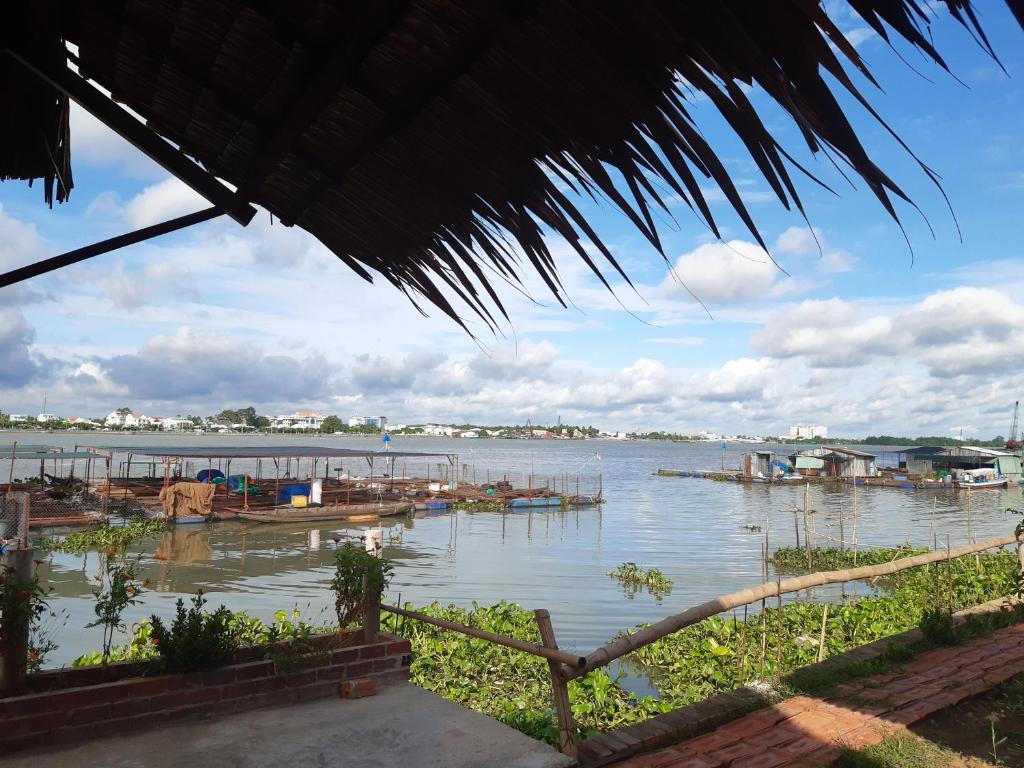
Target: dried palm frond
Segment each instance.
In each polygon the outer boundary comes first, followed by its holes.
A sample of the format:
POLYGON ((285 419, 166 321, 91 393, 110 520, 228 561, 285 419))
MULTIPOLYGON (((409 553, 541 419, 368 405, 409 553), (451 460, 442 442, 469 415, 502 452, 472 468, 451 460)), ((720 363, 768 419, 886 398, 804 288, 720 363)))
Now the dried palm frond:
MULTIPOLYGON (((356 4, 165 0, 159 3, 119 2, 73 4, 78 16, 64 20, 64 36, 79 46, 81 71, 147 120, 147 125, 280 219, 312 232, 361 278, 381 276, 418 304, 423 298, 463 324, 459 307, 466 307, 494 328, 505 315, 497 285, 522 286, 524 266, 534 269, 560 303, 568 301, 545 235, 563 237, 603 284, 631 278, 577 206, 579 195, 612 202, 667 261, 655 217, 667 214, 664 189, 691 209, 717 235, 721 234, 704 189, 717 186, 759 244, 766 244, 718 150, 701 134, 692 109, 695 98, 707 99, 740 139, 781 204, 805 214, 794 177, 811 176, 769 129, 747 92, 755 86, 791 117, 811 154, 824 154, 843 173, 862 178, 888 215, 899 222, 895 201, 913 202, 871 158, 839 102, 837 91, 845 91, 885 125, 849 75, 855 70, 874 83, 869 67, 820 2, 812 0, 623 0, 597 3, 568 0, 417 0, 356 4)), ((944 69, 947 65, 931 40, 932 5, 919 0, 849 0, 849 6, 886 42, 908 44, 944 69)), ((944 0, 944 6, 990 56, 996 56, 970 0, 944 0)), ((1024 0, 1006 0, 1013 14, 1024 21, 1024 0)), ((936 173, 918 160, 922 172, 938 184, 936 173)))

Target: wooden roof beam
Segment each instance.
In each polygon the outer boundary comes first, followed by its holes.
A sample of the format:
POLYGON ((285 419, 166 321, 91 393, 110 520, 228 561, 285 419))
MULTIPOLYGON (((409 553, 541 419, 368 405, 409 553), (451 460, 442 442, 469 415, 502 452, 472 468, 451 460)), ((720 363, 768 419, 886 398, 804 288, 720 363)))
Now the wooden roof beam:
POLYGON ((111 129, 244 227, 256 214, 256 209, 246 200, 240 198, 227 186, 108 97, 69 68, 52 68, 30 59, 21 52, 7 47, 6 53, 53 87, 62 92, 111 129))
POLYGON ((88 259, 115 250, 215 218, 224 214, 222 210, 215 206, 209 208, 111 238, 69 252, 0 274, 0 288, 8 286, 88 259))

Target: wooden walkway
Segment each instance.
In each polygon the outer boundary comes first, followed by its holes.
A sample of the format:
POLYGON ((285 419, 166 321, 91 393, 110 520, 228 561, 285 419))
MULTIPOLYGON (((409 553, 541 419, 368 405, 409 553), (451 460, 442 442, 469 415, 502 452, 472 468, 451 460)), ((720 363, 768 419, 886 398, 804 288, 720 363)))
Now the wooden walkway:
POLYGON ((1024 625, 1016 625, 956 646, 928 651, 890 673, 872 676, 836 687, 825 699, 798 696, 727 723, 704 735, 612 764, 620 768, 826 768, 836 761, 843 746, 858 748, 880 742, 885 736, 987 690, 1024 671, 1024 625))

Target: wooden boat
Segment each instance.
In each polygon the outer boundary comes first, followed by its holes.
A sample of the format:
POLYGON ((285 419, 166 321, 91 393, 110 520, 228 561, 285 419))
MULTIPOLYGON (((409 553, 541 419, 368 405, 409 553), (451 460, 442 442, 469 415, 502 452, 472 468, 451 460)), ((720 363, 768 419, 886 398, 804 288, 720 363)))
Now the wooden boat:
POLYGON ((284 523, 330 521, 338 520, 351 521, 373 520, 383 517, 402 515, 411 512, 414 506, 412 501, 406 502, 390 502, 351 504, 335 504, 318 507, 295 508, 291 507, 277 507, 272 509, 240 511, 239 517, 252 521, 266 523, 284 523))

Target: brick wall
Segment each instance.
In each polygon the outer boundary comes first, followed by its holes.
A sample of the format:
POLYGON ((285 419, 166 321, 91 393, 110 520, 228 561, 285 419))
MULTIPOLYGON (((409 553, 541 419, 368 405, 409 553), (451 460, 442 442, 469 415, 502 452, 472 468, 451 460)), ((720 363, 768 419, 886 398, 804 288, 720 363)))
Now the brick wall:
POLYGON ((341 682, 358 678, 373 678, 378 685, 407 681, 411 650, 409 642, 383 633, 377 643, 347 647, 304 656, 295 671, 279 675, 271 661, 262 660, 267 648, 240 648, 232 665, 210 671, 180 675, 143 676, 146 664, 111 664, 105 675, 102 666, 45 672, 34 677, 33 686, 48 688, 41 692, 0 699, 0 752, 136 731, 184 718, 228 714, 261 707, 293 703, 337 695, 341 682))

